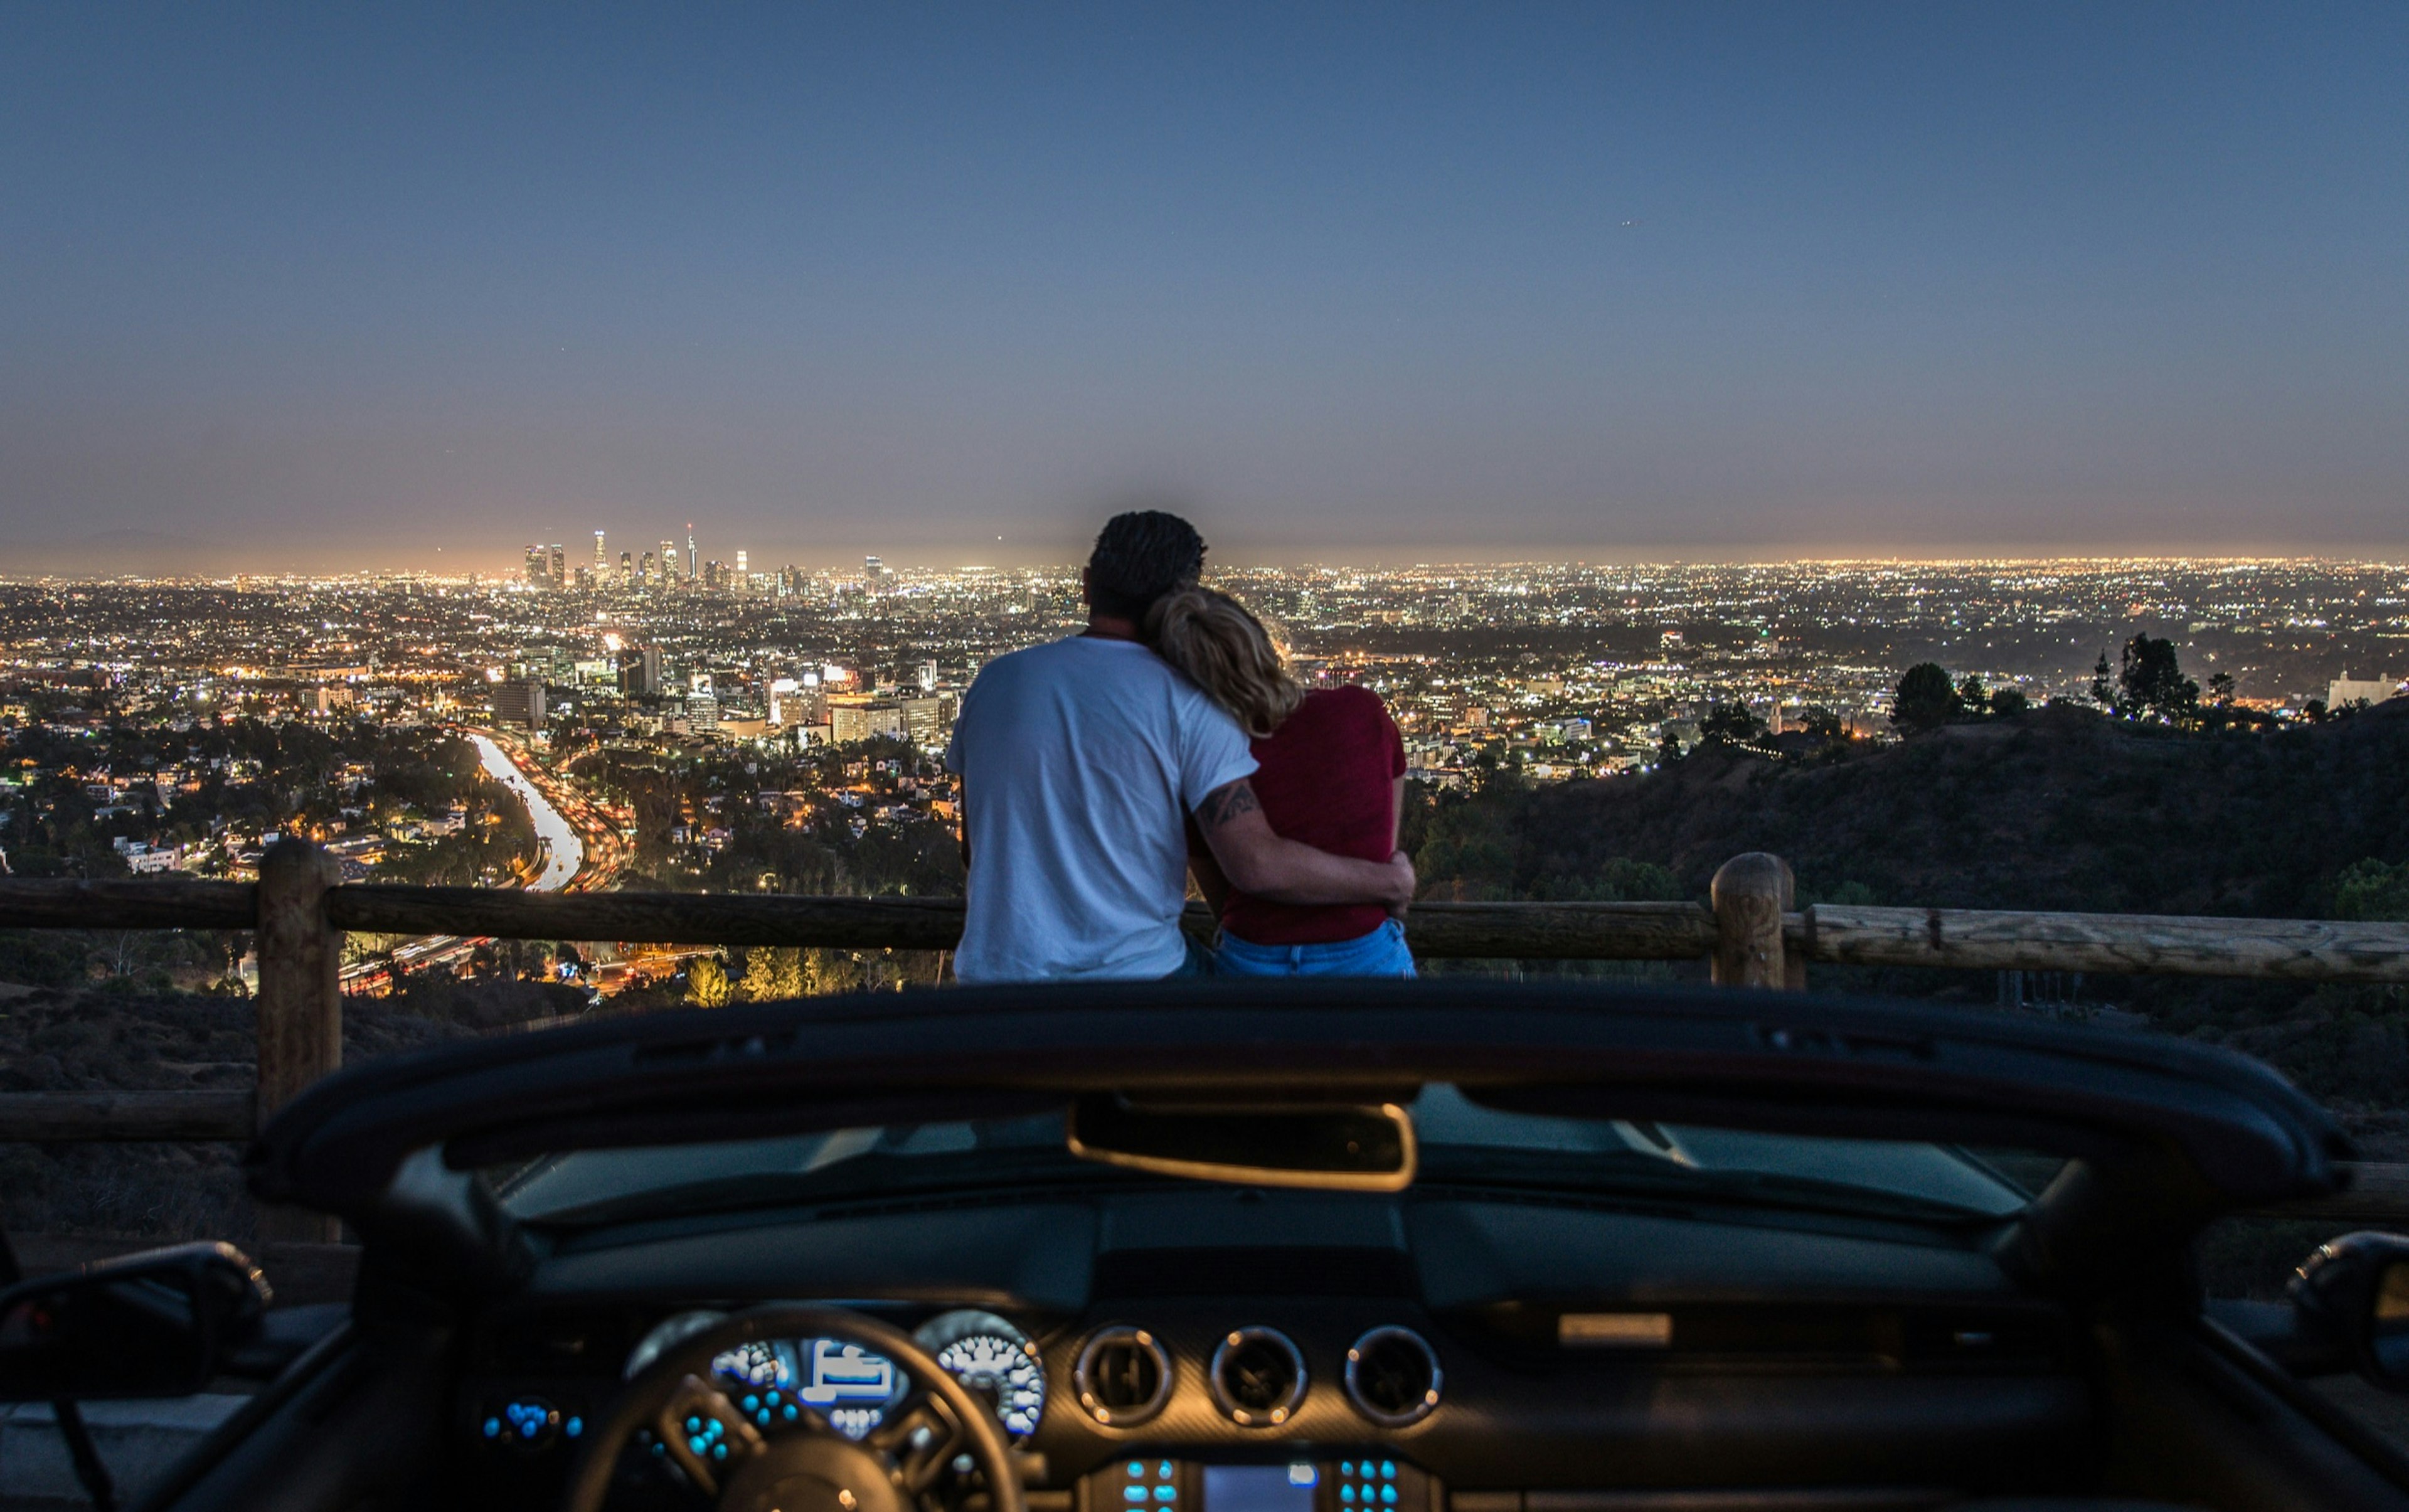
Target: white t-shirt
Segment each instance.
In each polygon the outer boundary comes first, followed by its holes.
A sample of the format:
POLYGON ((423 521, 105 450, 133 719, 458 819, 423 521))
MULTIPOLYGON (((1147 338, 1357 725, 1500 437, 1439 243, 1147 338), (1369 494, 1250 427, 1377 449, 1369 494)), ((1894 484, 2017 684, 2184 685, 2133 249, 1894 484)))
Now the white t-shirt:
POLYGON ((1247 738, 1233 719, 1144 644, 1101 638, 1075 637, 1006 655, 983 670, 963 699, 947 756, 947 767, 963 777, 971 851, 965 929, 954 962, 963 982, 1162 977, 1182 965, 1186 949, 1178 925, 1187 886, 1186 815, 1209 793, 1257 770, 1247 738))

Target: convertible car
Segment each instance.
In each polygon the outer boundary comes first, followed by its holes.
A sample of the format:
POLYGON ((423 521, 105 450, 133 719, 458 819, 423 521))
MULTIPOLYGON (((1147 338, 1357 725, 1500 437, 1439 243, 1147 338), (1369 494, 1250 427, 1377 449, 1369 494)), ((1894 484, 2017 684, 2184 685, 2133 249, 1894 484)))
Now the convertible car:
POLYGON ((2354 1234, 2311 1256, 2287 1304, 2211 1310, 2188 1260, 2199 1229, 2225 1211, 2333 1190, 2346 1142, 2321 1110, 2257 1062, 2185 1042, 1920 1007, 1797 996, 1439 981, 959 989, 619 1018, 391 1058, 329 1078, 276 1116, 249 1157, 257 1197, 339 1214, 365 1247, 353 1304, 317 1329, 272 1310, 250 1264, 225 1246, 192 1246, 19 1286, 0 1299, 0 1383, 20 1402, 189 1391, 235 1371, 266 1384, 149 1499, 177 1512, 684 1508, 772 1512, 1832 1512, 1954 1507, 2409 1508, 2409 1466, 2297 1379, 2353 1368, 2387 1386, 2409 1375, 2409 1242, 2354 1234))

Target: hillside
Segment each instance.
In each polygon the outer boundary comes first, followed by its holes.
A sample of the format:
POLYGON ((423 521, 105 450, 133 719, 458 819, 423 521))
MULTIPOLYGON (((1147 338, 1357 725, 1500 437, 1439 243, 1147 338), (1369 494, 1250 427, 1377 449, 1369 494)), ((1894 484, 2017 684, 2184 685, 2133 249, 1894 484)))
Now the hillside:
POLYGON ((2330 913, 2335 874, 2359 859, 2409 860, 2409 698, 2322 727, 2205 738, 2064 707, 1944 728, 1902 742, 1787 762, 1729 748, 1704 750, 1661 772, 1442 802, 1417 824, 1426 884, 1441 897, 1556 897, 1640 895, 1701 896, 1721 861, 1746 850, 1770 850, 1792 862, 1803 899, 1950 906, 2308 916, 2330 913))
MULTIPOLYGON (((1840 747, 1794 761, 1710 748, 1656 773, 1528 790, 1504 779, 1476 796, 1425 796, 1406 825, 1428 898, 1703 899, 1716 867, 1744 850, 1771 850, 1793 864, 1804 901, 2281 916, 2409 916, 2409 698, 2321 727, 2269 734, 2189 735, 2065 707, 1939 729, 1897 744, 1840 747)), ((2120 1023, 2230 1046, 2269 1061, 2337 1113, 2371 1159, 2409 1160, 2409 989, 2170 977, 2096 978, 2054 984, 2055 1012, 2120 1023)), ((2221 1228, 2203 1262, 2219 1289, 2272 1293, 2315 1227, 2237 1219, 2221 1228)), ((1820 967, 1810 972, 1814 987, 1995 1003, 1994 972, 1820 967)))

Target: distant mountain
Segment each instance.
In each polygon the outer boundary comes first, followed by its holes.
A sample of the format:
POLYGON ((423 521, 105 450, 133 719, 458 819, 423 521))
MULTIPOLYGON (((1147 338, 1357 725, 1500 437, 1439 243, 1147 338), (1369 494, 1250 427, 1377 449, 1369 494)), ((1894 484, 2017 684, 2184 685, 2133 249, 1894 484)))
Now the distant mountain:
POLYGON ((1946 727, 1899 743, 1793 762, 1727 749, 1701 751, 1660 772, 1481 797, 1419 816, 1426 885, 1461 897, 1639 896, 1703 896, 1715 868, 1740 851, 1769 850, 1792 863, 1804 901, 1841 900, 1886 904, 2316 917, 2330 911, 2335 872, 2359 859, 2409 860, 2409 698, 2322 727, 2212 737, 2130 724, 2070 707, 1946 727))

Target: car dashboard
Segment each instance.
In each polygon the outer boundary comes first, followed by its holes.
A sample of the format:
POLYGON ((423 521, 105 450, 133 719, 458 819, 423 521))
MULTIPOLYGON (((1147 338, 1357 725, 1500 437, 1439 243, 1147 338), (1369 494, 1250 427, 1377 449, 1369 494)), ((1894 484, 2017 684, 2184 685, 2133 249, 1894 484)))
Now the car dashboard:
MULTIPOLYGON (((1379 1197, 1186 1187, 1061 1198, 735 1216, 564 1236, 523 1291, 478 1320, 466 1345, 450 1434, 464 1505, 521 1507, 556 1500, 570 1463, 629 1373, 728 1311, 769 1300, 847 1306, 907 1331, 995 1413, 1008 1433, 1034 1512, 1543 1512, 1741 1505, 1776 1490, 1795 1507, 1941 1505, 1966 1495, 2078 1485, 2093 1469, 2093 1404, 2071 1322, 2055 1303, 2018 1293, 1974 1233, 1791 1212, 1668 1210, 1665 1205, 1428 1189, 1379 1197)), ((906 1390, 893 1362, 838 1339, 787 1338, 750 1345, 714 1361, 714 1384, 760 1432, 872 1433, 906 1390)), ((631 1446, 613 1505, 685 1505, 660 1445, 631 1446)), ((984 1501, 966 1462, 951 1500, 984 1501)))

